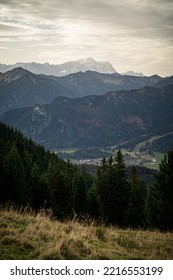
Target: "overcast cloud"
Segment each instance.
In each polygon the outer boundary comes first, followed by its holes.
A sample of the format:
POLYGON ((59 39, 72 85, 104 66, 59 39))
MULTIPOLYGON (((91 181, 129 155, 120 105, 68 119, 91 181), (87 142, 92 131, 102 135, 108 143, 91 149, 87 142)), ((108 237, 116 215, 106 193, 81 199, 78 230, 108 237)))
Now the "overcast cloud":
POLYGON ((42 63, 47 62, 57 64, 62 63, 66 61, 89 57, 92 57, 97 60, 106 60, 112 63, 116 70, 120 72, 131 70, 142 72, 147 75, 151 75, 157 73, 163 76, 173 75, 173 0, 108 0, 51 0, 47 1, 19 0, 0 0, 0 63, 12 64, 20 61, 25 62, 29 62, 33 61, 42 63))

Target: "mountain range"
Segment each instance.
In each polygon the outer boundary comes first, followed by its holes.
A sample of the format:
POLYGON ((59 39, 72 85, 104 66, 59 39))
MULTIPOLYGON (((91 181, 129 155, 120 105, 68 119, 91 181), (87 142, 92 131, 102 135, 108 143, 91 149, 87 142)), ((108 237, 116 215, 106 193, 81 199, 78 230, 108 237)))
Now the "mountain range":
POLYGON ((28 137, 50 149, 55 149, 77 147, 100 147, 114 146, 118 147, 133 148, 138 142, 145 141, 140 149, 153 149, 159 151, 165 152, 173 147, 173 126, 172 122, 173 118, 172 108, 173 100, 173 76, 163 78, 157 75, 149 77, 144 76, 122 75, 116 72, 109 74, 101 73, 94 71, 79 72, 60 77, 51 75, 35 74, 25 69, 19 67, 0 74, 0 121, 18 128, 28 137))
POLYGON ((108 74, 115 73, 116 71, 110 63, 106 61, 97 61, 92 58, 88 58, 86 59, 82 59, 75 61, 71 61, 56 65, 47 63, 42 64, 33 62, 29 63, 22 63, 20 62, 12 65, 0 64, 0 72, 6 72, 11 70, 15 68, 19 68, 20 67, 29 71, 35 74, 41 74, 59 76, 63 76, 81 71, 84 72, 88 70, 95 71, 102 73, 106 73, 108 74))
POLYGON ((16 68, 5 73, 0 73, 0 115, 1 115, 8 110, 16 108, 32 106, 36 104, 46 104, 52 102, 57 96, 63 96, 75 98, 78 97, 83 97, 89 95, 101 95, 113 90, 123 90, 138 89, 145 86, 158 87, 164 86, 173 83, 173 77, 163 78, 156 75, 149 77, 124 76, 117 73, 109 74, 105 74, 92 71, 80 72, 61 77, 41 75, 37 75, 27 70, 20 68, 16 68))
POLYGON ((173 85, 169 85, 161 88, 146 87, 139 89, 117 91, 113 91, 99 96, 93 95, 80 98, 57 97, 52 103, 44 105, 36 105, 32 107, 16 109, 8 111, 1 117, 1 121, 5 123, 18 128, 28 137, 50 149, 78 147, 100 147, 104 146, 131 147, 139 142, 159 136, 165 141, 165 146, 167 139, 172 146, 173 126, 173 112, 172 108, 173 100, 173 85))

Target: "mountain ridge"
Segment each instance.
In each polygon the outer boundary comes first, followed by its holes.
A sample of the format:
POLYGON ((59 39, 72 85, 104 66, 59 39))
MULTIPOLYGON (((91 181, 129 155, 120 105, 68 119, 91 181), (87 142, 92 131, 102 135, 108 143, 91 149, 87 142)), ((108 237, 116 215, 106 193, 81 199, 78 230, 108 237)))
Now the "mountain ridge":
POLYGON ((51 103, 53 99, 59 95, 70 96, 76 97, 70 90, 64 86, 60 85, 57 81, 52 80, 40 75, 36 75, 29 71, 20 67, 11 70, 4 73, 0 74, 0 114, 2 114, 6 111, 15 108, 26 107, 31 106, 38 103, 41 104, 51 103))
POLYGON ((81 97, 89 95, 101 95, 107 92, 117 90, 123 90, 138 89, 142 87, 148 86, 161 87, 158 83, 164 81, 164 86, 170 83, 173 83, 173 77, 162 78, 157 75, 154 75, 150 77, 123 76, 117 73, 109 74, 105 74, 93 71, 79 72, 61 77, 41 75, 37 75, 20 67, 4 73, 0 73, 0 114, 2 114, 8 110, 16 108, 32 106, 35 104, 44 104, 52 102, 57 96, 64 96, 76 98, 77 97, 81 97))
POLYGON ((5 72, 13 69, 19 67, 21 67, 35 74, 53 75, 56 76, 63 76, 81 71, 84 72, 88 70, 95 71, 97 71, 101 73, 115 73, 116 71, 112 65, 109 62, 105 61, 97 61, 92 58, 88 58, 86 59, 82 59, 75 61, 70 61, 60 64, 39 63, 33 62, 29 63, 25 63, 19 62, 15 64, 9 65, 4 64, 0 64, 0 72, 5 72))
POLYGON ((161 134, 166 131, 173 131, 172 121, 173 117, 172 107, 173 101, 173 86, 171 85, 157 89, 158 88, 147 87, 135 90, 121 91, 114 91, 98 96, 93 95, 80 98, 57 97, 51 104, 43 105, 36 105, 32 107, 17 109, 6 112, 1 118, 1 121, 5 123, 21 129, 24 135, 43 145, 49 149, 61 148, 82 147, 121 146, 127 147, 153 136, 161 134))

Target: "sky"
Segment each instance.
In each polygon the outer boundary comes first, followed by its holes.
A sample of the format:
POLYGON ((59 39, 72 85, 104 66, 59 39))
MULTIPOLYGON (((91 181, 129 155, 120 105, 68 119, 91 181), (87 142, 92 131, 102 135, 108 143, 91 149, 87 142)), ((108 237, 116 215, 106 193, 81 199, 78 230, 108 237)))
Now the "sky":
POLYGON ((146 75, 150 76, 156 73, 163 77, 173 75, 173 0, 66 0, 0 0, 0 63, 9 64, 13 64, 19 62, 32 62, 57 64, 89 57, 99 61, 109 61, 113 66, 117 72, 121 73, 130 70, 137 72, 142 72, 146 75))

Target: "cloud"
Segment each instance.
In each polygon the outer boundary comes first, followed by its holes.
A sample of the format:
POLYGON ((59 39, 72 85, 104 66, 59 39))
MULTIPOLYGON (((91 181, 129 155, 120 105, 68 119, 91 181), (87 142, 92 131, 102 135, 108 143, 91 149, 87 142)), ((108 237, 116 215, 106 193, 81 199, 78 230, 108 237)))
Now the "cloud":
MULTIPOLYGON (((159 34, 166 30, 168 35, 170 35, 173 25, 173 19, 172 15, 173 11, 173 5, 172 1, 166 0, 125 0, 121 1, 117 0, 79 0, 60 0, 38 1, 40 0, 32 1, 8 0, 6 1, 1 1, 2 7, 7 10, 11 15, 15 16, 17 11, 19 12, 17 16, 25 16, 38 18, 52 21, 53 20, 63 19, 76 20, 85 20, 90 21, 93 23, 101 22, 107 24, 122 27, 126 30, 138 33, 142 28, 144 32, 146 31, 153 34, 155 30, 159 34)), ((141 36, 144 35, 140 33, 141 36)))
POLYGON ((7 50, 8 48, 1 46, 0 45, 0 49, 3 50, 7 50))
POLYGON ((41 25, 38 28, 47 30, 51 25, 53 21, 56 26, 62 20, 68 20, 68 24, 79 21, 83 21, 86 25, 89 24, 102 27, 104 25, 107 29, 112 31, 112 34, 116 35, 116 30, 118 29, 130 36, 166 40, 172 42, 173 26, 173 4, 171 0, 125 0, 121 1, 117 0, 72 0, 54 0, 44 1, 22 0, 24 1, 16 0, 9 0, 5 1, 1 0, 2 13, 5 21, 21 22, 26 25, 32 24, 38 26, 40 22, 47 22, 47 26, 41 25))
MULTIPOLYGON (((0 41, 8 44, 3 46, 10 48, 10 41, 13 41, 16 45, 20 42, 23 48, 27 49, 28 59, 32 56, 35 48, 35 57, 46 60, 46 56, 54 61, 56 56, 64 62, 72 58, 92 56, 96 59, 115 61, 115 69, 117 64, 121 67, 126 67, 122 65, 138 67, 145 67, 145 63, 147 59, 155 65, 155 55, 162 57, 162 62, 168 63, 172 51, 173 35, 173 4, 172 0, 125 0, 121 1, 117 0, 41 0, 0 0, 0 7, 1 11, 0 20, 0 41), (32 48, 32 52, 29 52, 29 48, 32 48)), ((169 63, 169 69, 171 68, 169 63)))
POLYGON ((12 25, 8 24, 0 23, 0 32, 23 32, 23 27, 15 26, 17 25, 12 25))

